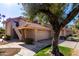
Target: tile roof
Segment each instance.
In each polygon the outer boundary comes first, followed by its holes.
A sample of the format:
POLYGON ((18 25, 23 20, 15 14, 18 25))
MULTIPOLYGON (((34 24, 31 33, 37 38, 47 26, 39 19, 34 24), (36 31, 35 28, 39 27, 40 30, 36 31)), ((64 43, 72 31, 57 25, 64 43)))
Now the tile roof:
POLYGON ((50 28, 42 26, 43 25, 33 23, 27 22, 29 23, 25 25, 27 26, 19 26, 18 29, 33 29, 42 30, 46 30, 50 31, 50 28))
POLYGON ((7 23, 11 21, 17 21, 21 20, 28 21, 29 22, 28 18, 25 18, 20 16, 20 17, 11 18, 5 19, 7 20, 3 22, 6 23, 7 23))

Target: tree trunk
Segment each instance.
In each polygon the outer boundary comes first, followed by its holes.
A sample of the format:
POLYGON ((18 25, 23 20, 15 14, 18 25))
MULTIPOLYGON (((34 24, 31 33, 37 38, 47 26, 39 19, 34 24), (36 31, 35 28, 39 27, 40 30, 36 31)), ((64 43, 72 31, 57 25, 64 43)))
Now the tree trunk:
POLYGON ((54 54, 56 56, 60 56, 58 45, 58 43, 59 35, 60 31, 56 31, 55 33, 54 31, 53 41, 52 45, 53 49, 52 50, 52 54, 54 54))

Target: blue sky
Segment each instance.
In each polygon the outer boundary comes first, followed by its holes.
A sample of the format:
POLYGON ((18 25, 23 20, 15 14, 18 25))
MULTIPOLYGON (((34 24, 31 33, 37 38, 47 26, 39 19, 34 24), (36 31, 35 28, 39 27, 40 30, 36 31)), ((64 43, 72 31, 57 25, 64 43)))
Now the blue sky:
MULTIPOLYGON (((22 15, 22 9, 21 11, 22 6, 17 4, 18 3, 9 4, 11 3, 3 3, 5 4, 1 3, 0 4, 0 12, 1 14, 6 16, 6 18, 4 19, 11 17, 17 17, 22 15)), ((0 27, 2 27, 1 21, 0 23, 0 27)), ((1 20, 1 19, 0 18, 0 20, 1 20)))
MULTIPOLYGON (((21 4, 19 5, 16 3, 0 3, 0 12, 1 14, 6 16, 5 20, 8 18, 13 17, 11 18, 15 17, 22 16, 22 14, 23 10, 21 10, 22 6, 21 4)), ((69 6, 67 11, 66 12, 67 15, 68 13, 71 9, 72 5, 72 3, 71 6, 69 6)), ((1 22, 0 23, 0 27, 2 27, 3 26, 1 22)), ((69 23, 69 24, 73 24, 73 21, 69 23)), ((0 18, 0 20, 1 20, 1 19, 0 18)))

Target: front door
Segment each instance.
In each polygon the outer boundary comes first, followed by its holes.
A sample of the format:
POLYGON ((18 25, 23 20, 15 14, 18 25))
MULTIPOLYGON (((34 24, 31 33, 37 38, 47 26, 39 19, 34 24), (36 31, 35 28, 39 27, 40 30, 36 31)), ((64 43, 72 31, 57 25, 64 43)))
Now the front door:
POLYGON ((16 33, 14 29, 13 30, 13 38, 15 39, 19 39, 17 34, 16 33))

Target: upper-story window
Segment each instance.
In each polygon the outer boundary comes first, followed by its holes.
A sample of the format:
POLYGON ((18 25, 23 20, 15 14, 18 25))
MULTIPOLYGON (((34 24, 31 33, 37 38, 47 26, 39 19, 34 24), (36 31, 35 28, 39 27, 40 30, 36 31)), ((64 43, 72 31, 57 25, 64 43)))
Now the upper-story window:
POLYGON ((15 21, 16 28, 17 27, 19 26, 19 22, 17 21, 15 21))

